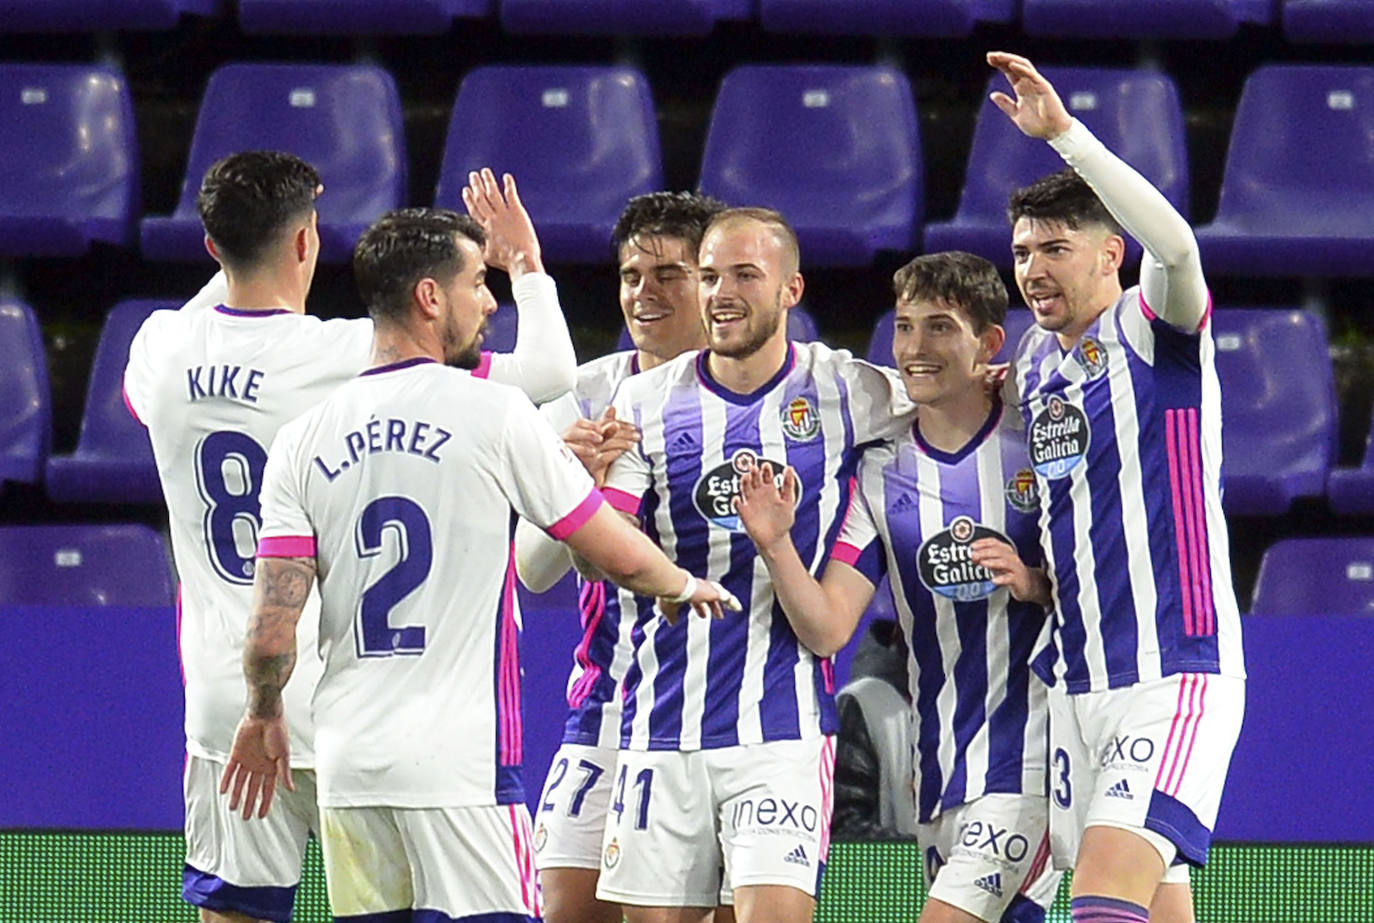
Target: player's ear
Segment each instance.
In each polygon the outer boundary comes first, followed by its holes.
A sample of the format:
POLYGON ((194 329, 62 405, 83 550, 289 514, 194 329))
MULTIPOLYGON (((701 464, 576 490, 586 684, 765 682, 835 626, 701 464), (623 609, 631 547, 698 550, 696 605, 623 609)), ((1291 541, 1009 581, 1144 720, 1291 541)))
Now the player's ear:
POLYGON ((309 259, 311 247, 309 226, 303 225, 296 231, 293 241, 295 253, 298 262, 305 262, 309 259))
POLYGON ((415 285, 412 291, 412 301, 426 320, 436 320, 440 316, 441 308, 439 297, 439 286, 434 279, 426 277, 419 280, 415 285))
POLYGON ((996 324, 989 323, 979 335, 978 362, 982 364, 990 363, 1004 345, 1006 337, 1004 328, 996 324))
POLYGON ((206 250, 218 264, 223 262, 217 246, 207 232, 204 238, 204 245, 206 250))
POLYGON ((1114 274, 1120 269, 1124 262, 1125 250, 1125 240, 1120 234, 1108 234, 1104 240, 1101 252, 1103 274, 1114 274))
POLYGON ((803 275, 798 271, 784 284, 783 291, 782 306, 788 310, 800 302, 805 286, 803 275))

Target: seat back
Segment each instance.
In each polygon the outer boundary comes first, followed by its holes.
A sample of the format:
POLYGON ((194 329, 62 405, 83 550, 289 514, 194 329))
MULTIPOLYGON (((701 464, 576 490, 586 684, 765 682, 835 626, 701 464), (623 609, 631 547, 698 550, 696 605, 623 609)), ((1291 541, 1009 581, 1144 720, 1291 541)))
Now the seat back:
POLYGON ((175 217, 196 220, 190 232, 198 238, 201 232, 195 202, 205 172, 218 160, 233 152, 249 150, 283 150, 303 158, 318 170, 326 191, 317 201, 321 225, 365 226, 384 212, 400 206, 407 200, 407 165, 399 96, 391 75, 380 68, 368 65, 319 65, 236 63, 222 66, 211 75, 200 108, 175 217))
POLYGON ((1009 22, 1015 14, 1015 0, 759 0, 759 19, 765 30, 781 32, 889 36, 893 35, 964 36, 970 34, 978 23, 988 21, 1009 22))
POLYGON ((99 0, 0 0, 0 32, 77 32, 123 30, 169 30, 176 27, 182 14, 217 15, 221 5, 220 0, 99 0))
POLYGON ((1374 537, 1330 537, 1326 538, 1296 538, 1280 540, 1266 550, 1261 562, 1251 609, 1253 615, 1374 615, 1374 537))
POLYGON ((246 34, 331 34, 336 35, 381 34, 395 35, 440 34, 448 32, 456 16, 481 17, 488 15, 493 0, 331 0, 327 4, 316 0, 239 0, 239 24, 246 34))
POLYGON ((699 183, 700 190, 734 204, 760 205, 780 210, 798 232, 803 265, 868 265, 878 250, 910 250, 915 240, 924 210, 922 167, 915 103, 906 76, 892 68, 827 65, 752 65, 735 68, 725 76, 716 99, 704 150, 699 183))
POLYGON ((0 526, 0 603, 7 605, 81 605, 164 606, 173 604, 175 594, 169 557, 161 536, 145 525, 97 525, 27 526, 0 526))
POLYGON ((505 31, 516 34, 577 35, 704 35, 710 31, 717 17, 719 0, 658 0, 648 3, 638 0, 501 0, 501 20, 505 31))
POLYGON ((139 199, 138 157, 130 92, 122 75, 111 67, 87 65, 0 63, 0 123, 6 127, 0 138, 0 255, 80 255, 96 240, 121 245, 129 242, 139 199))
POLYGON ((1285 36, 1290 41, 1365 43, 1374 40, 1374 6, 1366 0, 1283 0, 1281 17, 1285 36))
POLYGON ((1321 323, 1309 311, 1259 308, 1225 308, 1212 314, 1217 370, 1222 389, 1223 451, 1223 479, 1237 475, 1260 475, 1270 479, 1318 473, 1323 484, 1336 452, 1337 418, 1333 371, 1321 323))
POLYGON ((462 209, 461 193, 470 171, 483 167, 515 175, 523 200, 539 230, 544 254, 550 260, 604 262, 610 254, 610 233, 628 198, 663 187, 662 163, 653 104, 646 78, 635 70, 623 67, 561 66, 493 66, 474 69, 463 79, 453 108, 435 200, 440 207, 462 209))
POLYGON ((107 315, 93 359, 78 443, 77 455, 94 455, 145 463, 152 482, 156 486, 157 472, 148 431, 133 416, 124 400, 123 378, 133 337, 146 319, 155 310, 179 307, 177 303, 164 300, 124 300, 114 306, 107 315))
POLYGON ((1220 193, 1217 222, 1244 231, 1275 233, 1290 237, 1325 236, 1371 237, 1370 213, 1374 208, 1374 67, 1270 65, 1258 68, 1246 81, 1236 111, 1220 193))
POLYGON ((1269 24, 1273 15, 1269 0, 1024 0, 1022 11, 1022 26, 1028 35, 1069 38, 1227 38, 1234 34, 1241 23, 1269 24))
POLYGON ((41 330, 32 309, 17 301, 0 301, 0 481, 38 483, 50 447, 51 431, 50 393, 41 330))

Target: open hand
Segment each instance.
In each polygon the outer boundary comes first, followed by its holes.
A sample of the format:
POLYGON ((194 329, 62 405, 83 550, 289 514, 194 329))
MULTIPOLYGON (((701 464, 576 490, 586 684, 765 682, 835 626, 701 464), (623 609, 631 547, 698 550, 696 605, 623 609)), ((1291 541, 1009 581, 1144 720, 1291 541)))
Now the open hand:
POLYGON ((1012 120, 1023 133, 1031 137, 1050 140, 1062 134, 1070 128, 1073 120, 1051 83, 1038 72, 1028 59, 1021 56, 1003 52, 988 52, 986 59, 988 64, 1003 74, 1008 81, 1015 96, 1014 100, 1003 92, 993 92, 990 97, 991 101, 1012 120))
POLYGON ((788 465, 783 474, 781 488, 777 484, 771 464, 765 462, 756 465, 740 476, 741 493, 733 501, 734 508, 750 537, 761 550, 767 549, 787 537, 794 522, 798 488, 797 476, 794 468, 788 465))
POLYGON ((484 168, 479 172, 469 172, 469 185, 462 190, 462 197, 469 214, 482 225, 487 237, 484 249, 484 260, 488 265, 506 271, 513 280, 528 272, 543 272, 539 241, 530 217, 520 198, 514 177, 510 173, 503 174, 504 192, 490 168, 484 168))
POLYGON ((295 791, 289 765, 289 744, 284 717, 258 718, 246 714, 239 724, 227 764, 221 779, 220 794, 230 794, 229 810, 237 811, 242 801, 242 816, 246 821, 252 817, 257 803, 257 816, 262 819, 269 812, 278 780, 290 791, 295 791))

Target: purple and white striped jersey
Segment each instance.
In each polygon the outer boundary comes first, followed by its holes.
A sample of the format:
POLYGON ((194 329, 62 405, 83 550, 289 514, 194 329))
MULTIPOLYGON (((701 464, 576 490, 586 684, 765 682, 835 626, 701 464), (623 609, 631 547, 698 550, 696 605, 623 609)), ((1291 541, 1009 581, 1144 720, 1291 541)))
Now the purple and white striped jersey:
POLYGON ((1118 688, 1186 671, 1244 677, 1238 608, 1232 587, 1227 529, 1221 506, 1221 407, 1209 313, 1196 334, 1176 329, 1155 316, 1134 286, 1092 324, 1071 351, 1064 352, 1054 334, 1032 326, 1019 345, 1014 372, 1032 465, 1039 477, 1042 542, 1056 598, 1054 680, 1064 680, 1070 693, 1118 688))
POLYGON ((638 514, 646 531, 681 567, 724 583, 744 604, 746 615, 728 614, 723 620, 683 619, 674 627, 654 614, 651 602, 621 591, 618 600, 629 620, 635 654, 623 680, 622 746, 634 749, 697 750, 832 734, 837 729, 831 661, 816 657, 798 641, 774 595, 769 574, 732 508, 742 469, 767 460, 779 474, 786 464, 797 470, 801 491, 791 538, 814 574, 819 571, 848 503, 851 479, 863 445, 899 432, 909 423, 910 404, 894 371, 880 369, 818 343, 794 343, 777 375, 751 394, 735 394, 710 378, 705 353, 690 354, 625 381, 613 402, 621 419, 634 420, 644 435, 637 451, 625 453, 612 465, 604 493, 620 510, 638 514))
MULTIPOLYGON (((583 632, 573 653, 573 668, 568 680, 566 696, 570 711, 561 742, 611 748, 619 746, 620 724, 620 699, 616 692, 631 655, 630 625, 619 618, 619 604, 614 602, 615 587, 601 581, 589 582, 578 578, 579 614, 583 632)), ((612 353, 579 366, 574 390, 540 410, 560 434, 578 418, 597 419, 604 413, 621 382, 640 371, 637 350, 612 353)))
POLYGON ((1004 420, 1000 403, 976 436, 958 453, 945 453, 924 443, 917 429, 864 453, 857 477, 858 487, 831 557, 859 569, 874 585, 888 572, 900 621, 908 644, 909 688, 913 705, 914 781, 919 821, 927 824, 943 811, 988 794, 1040 794, 1044 789, 1047 707, 1045 686, 1031 675, 1030 663, 1047 616, 1041 606, 1013 601, 1008 590, 993 585, 990 572, 969 559, 969 544, 980 537, 998 538, 1011 544, 1031 567, 1041 563, 1036 486, 1021 433, 1004 420))

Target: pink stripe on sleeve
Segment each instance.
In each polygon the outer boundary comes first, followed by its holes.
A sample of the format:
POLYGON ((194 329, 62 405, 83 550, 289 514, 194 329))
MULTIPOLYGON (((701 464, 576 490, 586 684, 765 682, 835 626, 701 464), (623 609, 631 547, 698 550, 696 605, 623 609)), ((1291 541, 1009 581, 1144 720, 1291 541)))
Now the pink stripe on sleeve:
POLYGON ((832 560, 839 561, 852 567, 857 563, 862 553, 862 550, 851 544, 841 541, 837 541, 834 546, 831 556, 832 560))
POLYGON ((146 424, 141 419, 132 405, 128 394, 127 387, 122 386, 121 391, 124 404, 129 413, 138 423, 146 428, 146 424))
POLYGON ((489 351, 481 351, 478 365, 472 370, 471 375, 477 378, 485 379, 489 377, 492 363, 492 353, 489 351))
POLYGON ((263 538, 259 540, 257 551, 257 557, 316 557, 316 539, 312 536, 276 536, 263 538))
POLYGON ((601 492, 605 499, 615 510, 632 515, 638 515, 642 499, 629 493, 612 487, 602 487, 601 492))
POLYGON ((1149 306, 1144 297, 1143 290, 1138 291, 1138 300, 1141 311, 1145 318, 1149 321, 1157 320, 1157 316, 1149 306))
POLYGON ((593 487, 586 497, 570 512, 558 521, 547 528, 548 535, 561 542, 584 525, 600 508, 606 499, 599 490, 593 487))
MULTIPOLYGON (((1207 296, 1207 305, 1198 327, 1199 332, 1205 328, 1210 321, 1213 309, 1213 300, 1212 293, 1208 289, 1207 296)), ((1148 321, 1154 321, 1158 317, 1146 302, 1142 290, 1139 294, 1139 305, 1142 313, 1148 321)))

